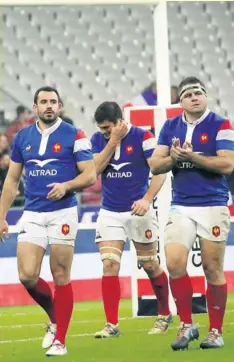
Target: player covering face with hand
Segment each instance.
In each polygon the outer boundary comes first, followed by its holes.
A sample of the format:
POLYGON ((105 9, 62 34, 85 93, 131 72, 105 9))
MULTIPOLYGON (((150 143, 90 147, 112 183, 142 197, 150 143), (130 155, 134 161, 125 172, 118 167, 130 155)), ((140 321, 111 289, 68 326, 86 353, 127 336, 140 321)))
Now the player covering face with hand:
POLYGON ((150 161, 152 174, 157 175, 172 170, 174 176, 173 185, 173 197, 168 221, 165 232, 165 249, 167 265, 170 276, 170 286, 181 322, 181 326, 176 339, 172 344, 172 350, 187 349, 190 341, 199 338, 199 331, 192 321, 192 303, 193 289, 190 278, 186 270, 189 251, 198 236, 200 244, 202 264, 207 281, 206 297, 210 324, 208 336, 200 343, 200 348, 219 348, 223 346, 222 328, 227 296, 227 287, 223 268, 225 247, 230 225, 229 211, 227 207, 228 197, 228 188, 225 176, 232 173, 234 166, 234 132, 230 121, 210 111, 207 107, 207 93, 204 85, 198 78, 190 77, 182 81, 179 86, 180 100, 183 110, 183 114, 172 119, 166 121, 161 131, 157 145, 150 161))
POLYGON ((171 320, 171 315, 168 304, 168 280, 166 274, 159 265, 156 254, 157 244, 157 223, 149 208, 151 202, 162 186, 165 179, 164 175, 154 176, 148 186, 149 174, 149 161, 156 143, 152 133, 126 123, 123 119, 121 110, 116 102, 104 102, 97 108, 94 117, 100 131, 94 134, 91 139, 97 173, 102 175, 103 199, 97 222, 96 240, 103 264, 102 292, 106 321, 105 328, 95 334, 95 338, 117 337, 120 333, 118 325, 118 313, 120 297, 120 289, 119 272, 124 243, 131 239, 135 245, 138 261, 150 278, 151 284, 158 301, 158 317, 153 328, 148 333, 153 334, 161 333, 166 331, 171 320))
POLYGON ((67 351, 65 344, 65 339, 72 313, 73 305, 73 295, 70 274, 73 256, 74 244, 78 226, 77 203, 74 191, 82 189, 96 183, 96 172, 90 147, 90 143, 82 131, 62 121, 58 116, 61 109, 60 97, 56 89, 49 87, 42 87, 35 92, 33 109, 37 113, 38 119, 36 123, 21 130, 16 136, 13 143, 10 167, 3 188, 0 205, 0 236, 8 233, 8 226, 6 220, 7 213, 16 195, 23 167, 25 171, 25 203, 24 212, 20 222, 18 238, 17 255, 19 279, 30 295, 46 312, 50 320, 47 331, 41 346, 48 349, 45 356, 58 356, 65 355, 67 351), (50 266, 55 286, 54 297, 48 283, 39 276, 43 257, 48 246, 50 247, 50 266))

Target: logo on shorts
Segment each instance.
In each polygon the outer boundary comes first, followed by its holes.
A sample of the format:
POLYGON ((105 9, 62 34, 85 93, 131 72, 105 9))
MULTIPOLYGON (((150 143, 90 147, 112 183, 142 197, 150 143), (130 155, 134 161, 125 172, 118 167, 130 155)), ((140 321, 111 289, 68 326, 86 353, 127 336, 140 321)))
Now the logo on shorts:
POLYGON ((212 234, 216 237, 218 237, 220 234, 220 227, 218 226, 214 226, 212 229, 212 234))
POLYGON ((62 148, 62 147, 61 143, 57 143, 53 144, 52 148, 53 146, 53 152, 57 153, 61 152, 62 148))
POLYGON ((149 229, 148 228, 145 232, 145 236, 147 239, 151 239, 152 237, 152 231, 149 229))
POLYGON ((61 230, 64 235, 67 235, 70 231, 70 226, 67 224, 63 224, 61 230))
POLYGON ((200 143, 204 144, 208 142, 208 134, 204 133, 203 132, 200 136, 200 143))
POLYGON ((101 236, 99 231, 96 231, 96 237, 95 235, 96 240, 99 239, 101 239, 101 236))
POLYGON ((131 145, 127 145, 125 150, 127 154, 132 154, 133 152, 133 146, 131 145))
POLYGON ((32 148, 30 144, 29 143, 25 149, 27 152, 31 152, 32 150, 32 148))

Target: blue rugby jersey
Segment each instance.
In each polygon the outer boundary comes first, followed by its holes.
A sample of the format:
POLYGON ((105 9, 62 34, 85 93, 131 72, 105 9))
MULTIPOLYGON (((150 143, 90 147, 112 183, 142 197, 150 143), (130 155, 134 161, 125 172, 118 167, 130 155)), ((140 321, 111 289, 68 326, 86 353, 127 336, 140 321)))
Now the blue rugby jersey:
MULTIPOLYGON (((133 202, 142 198, 148 189, 149 172, 150 170, 147 161, 148 158, 150 158, 155 147, 155 139, 152 133, 150 132, 134 126, 130 126, 129 132, 127 134, 122 140, 119 147, 117 147, 115 153, 106 168, 102 173, 102 185, 103 195, 102 208, 116 212, 123 212, 130 211, 133 202)), ((105 147, 108 141, 102 134, 101 132, 97 132, 91 137, 92 150, 94 154, 100 153, 105 147)))
MULTIPOLYGON (((234 150, 234 131, 230 122, 216 114, 207 110, 195 125, 188 124, 185 120, 183 114, 172 119, 166 121, 160 133, 158 141, 158 145, 165 145, 171 148, 173 140, 175 137, 180 139, 181 146, 187 140, 192 143, 194 152, 198 152, 206 156, 216 156, 217 150, 234 150)), ((172 205, 197 206, 222 206, 227 205, 228 197, 228 188, 226 178, 224 175, 197 168, 190 162, 177 162, 176 166, 171 170, 174 176, 173 183, 173 192, 172 205)))
POLYGON ((47 212, 71 207, 77 205, 75 192, 69 192, 60 200, 47 200, 47 194, 52 189, 47 187, 48 184, 65 182, 73 179, 78 175, 77 162, 91 160, 93 157, 90 143, 81 129, 77 129, 71 125, 64 122, 59 118, 54 125, 43 131, 38 127, 37 122, 21 130, 16 136, 13 143, 11 157, 12 161, 23 164, 25 171, 25 210, 41 212, 47 212))

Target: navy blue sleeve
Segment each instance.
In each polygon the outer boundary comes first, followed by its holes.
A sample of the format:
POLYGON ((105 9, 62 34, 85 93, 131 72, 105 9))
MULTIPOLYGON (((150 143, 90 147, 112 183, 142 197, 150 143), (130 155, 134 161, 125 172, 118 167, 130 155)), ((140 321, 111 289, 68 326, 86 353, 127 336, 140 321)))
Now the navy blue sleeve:
POLYGON ((159 136, 157 144, 160 145, 170 146, 169 137, 169 121, 166 121, 161 130, 159 136))

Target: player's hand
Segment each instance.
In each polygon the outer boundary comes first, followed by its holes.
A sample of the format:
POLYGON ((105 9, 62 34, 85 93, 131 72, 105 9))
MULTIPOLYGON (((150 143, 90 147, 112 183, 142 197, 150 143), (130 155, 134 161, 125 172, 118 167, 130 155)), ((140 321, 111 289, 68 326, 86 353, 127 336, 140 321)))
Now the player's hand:
POLYGON ((170 155, 173 161, 178 162, 176 161, 181 161, 180 156, 180 154, 179 149, 181 148, 180 143, 180 139, 178 138, 174 138, 172 144, 170 151, 170 155))
POLYGON ((64 183, 51 183, 53 184, 49 184, 46 186, 52 188, 50 192, 47 195, 47 199, 54 200, 61 200, 59 199, 63 198, 67 191, 66 184, 64 183))
POLYGON ((185 151, 184 156, 186 160, 189 160, 190 157, 193 152, 193 148, 192 144, 188 141, 185 141, 182 147, 184 151, 185 151))
POLYGON ((180 161, 185 161, 189 160, 189 157, 192 152, 193 152, 193 148, 191 143, 187 141, 186 140, 181 148, 180 144, 180 140, 179 139, 175 139, 172 144, 171 151, 170 149, 170 154, 173 160, 180 161))
POLYGON ((172 143, 172 147, 181 147, 180 143, 180 139, 178 138, 174 138, 172 143))
POLYGON ((149 209, 150 205, 150 203, 149 201, 144 199, 140 199, 140 200, 135 201, 131 207, 132 211, 131 214, 133 215, 144 216, 149 209))
POLYGON ((3 238, 4 236, 8 237, 9 236, 8 231, 9 228, 8 225, 7 221, 4 219, 0 219, 0 242, 4 243, 4 239, 3 238))
POLYGON ((119 144, 121 140, 126 134, 128 130, 128 127, 126 122, 122 120, 119 120, 116 125, 116 126, 112 128, 110 137, 110 141, 115 142, 113 143, 119 144))

